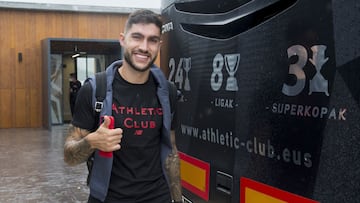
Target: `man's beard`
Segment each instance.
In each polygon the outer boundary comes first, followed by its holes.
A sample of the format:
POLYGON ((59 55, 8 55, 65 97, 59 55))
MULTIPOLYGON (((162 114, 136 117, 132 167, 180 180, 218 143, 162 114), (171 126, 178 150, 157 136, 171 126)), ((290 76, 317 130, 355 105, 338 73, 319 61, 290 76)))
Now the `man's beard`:
POLYGON ((142 68, 137 66, 132 62, 131 57, 129 53, 129 52, 126 51, 124 54, 124 59, 129 65, 131 67, 135 70, 141 72, 145 72, 153 65, 155 60, 156 60, 156 57, 153 57, 155 58, 151 60, 145 68, 142 68))

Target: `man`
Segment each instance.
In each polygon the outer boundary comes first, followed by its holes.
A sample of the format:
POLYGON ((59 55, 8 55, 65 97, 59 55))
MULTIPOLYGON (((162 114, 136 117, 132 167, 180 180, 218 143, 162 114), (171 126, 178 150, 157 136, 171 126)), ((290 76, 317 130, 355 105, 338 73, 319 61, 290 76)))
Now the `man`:
POLYGON ((92 100, 93 96, 91 82, 85 83, 79 92, 72 123, 64 147, 64 159, 67 164, 74 165, 84 163, 94 152, 94 163, 91 174, 89 203, 102 202, 115 203, 166 203, 171 202, 169 178, 165 169, 166 158, 173 150, 170 139, 170 133, 171 117, 167 81, 160 69, 153 65, 158 53, 161 43, 161 28, 162 24, 160 16, 148 10, 139 10, 129 15, 124 32, 120 34, 120 43, 124 50, 124 61, 116 61, 106 69, 107 81, 107 95, 104 103, 105 113, 102 112, 104 122, 97 128, 92 100), (109 115, 113 115, 115 122, 115 129, 109 129, 110 121, 109 115), (113 152, 108 156, 103 156, 100 152, 113 152))
POLYGON ((71 114, 73 115, 75 104, 76 99, 77 95, 78 92, 81 87, 81 83, 77 78, 75 73, 71 73, 70 76, 70 81, 69 85, 70 89, 70 93, 69 97, 70 103, 71 114))

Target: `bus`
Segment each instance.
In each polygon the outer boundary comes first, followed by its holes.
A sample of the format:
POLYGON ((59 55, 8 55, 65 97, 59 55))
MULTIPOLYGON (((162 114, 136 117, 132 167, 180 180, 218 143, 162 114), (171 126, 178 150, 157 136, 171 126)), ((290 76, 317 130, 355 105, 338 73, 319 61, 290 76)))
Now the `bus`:
POLYGON ((177 117, 176 140, 180 153, 181 181, 183 189, 183 201, 188 203, 317 203, 360 202, 360 33, 360 22, 359 1, 355 0, 199 0, 162 0, 161 14, 163 18, 163 42, 160 53, 160 65, 170 81, 174 82, 182 94, 178 106, 177 117))

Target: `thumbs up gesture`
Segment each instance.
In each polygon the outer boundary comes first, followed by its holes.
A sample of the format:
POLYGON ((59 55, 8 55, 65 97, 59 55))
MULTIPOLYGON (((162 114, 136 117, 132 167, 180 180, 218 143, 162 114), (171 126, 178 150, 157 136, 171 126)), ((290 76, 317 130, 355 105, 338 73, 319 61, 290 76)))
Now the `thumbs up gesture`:
POLYGON ((99 150, 105 152, 111 152, 121 149, 121 144, 120 146, 123 130, 120 128, 114 128, 114 118, 111 116, 104 116, 103 118, 103 122, 95 132, 89 134, 87 139, 91 147, 99 150))
POLYGON ((102 124, 101 123, 102 127, 110 129, 114 129, 114 118, 111 116, 104 116, 104 120, 102 124))

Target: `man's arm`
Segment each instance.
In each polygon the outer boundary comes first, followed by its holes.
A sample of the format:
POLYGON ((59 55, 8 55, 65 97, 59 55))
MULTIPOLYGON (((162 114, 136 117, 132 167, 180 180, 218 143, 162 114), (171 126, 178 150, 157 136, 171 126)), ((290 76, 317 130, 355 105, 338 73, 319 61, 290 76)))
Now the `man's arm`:
POLYGON ((79 128, 72 125, 70 125, 69 130, 64 146, 64 160, 67 164, 72 165, 76 165, 85 162, 88 158, 95 150, 94 148, 91 148, 91 146, 85 138, 90 132, 84 129, 79 128))
POLYGON ((64 161, 70 165, 75 165, 87 161, 88 157, 97 149, 106 152, 110 152, 118 150, 121 148, 120 144, 123 132, 121 128, 109 129, 109 126, 111 122, 109 117, 105 115, 104 121, 95 132, 90 133, 88 130, 83 129, 70 125, 69 132, 64 145, 64 161))
POLYGON ((170 191, 173 202, 182 202, 182 192, 180 176, 180 161, 176 145, 175 138, 175 131, 171 129, 170 134, 170 135, 172 147, 173 148, 172 152, 167 158, 165 163, 165 167, 167 170, 168 175, 170 183, 170 191))

